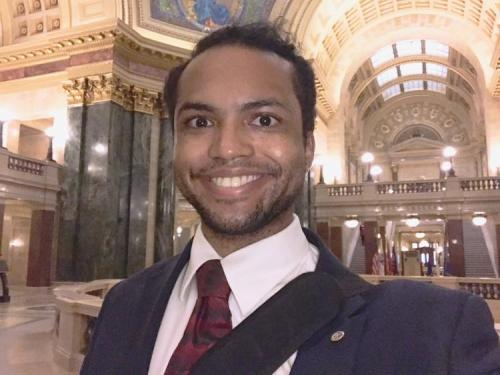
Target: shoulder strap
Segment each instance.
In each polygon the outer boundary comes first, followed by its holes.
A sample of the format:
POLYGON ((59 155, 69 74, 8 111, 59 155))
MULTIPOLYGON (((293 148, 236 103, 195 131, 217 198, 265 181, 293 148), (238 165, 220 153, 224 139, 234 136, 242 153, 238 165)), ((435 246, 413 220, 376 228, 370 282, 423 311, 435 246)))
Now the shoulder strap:
POLYGON ((309 272, 301 275, 289 283, 261 306, 241 323, 229 334, 217 342, 198 362, 192 371, 192 375, 204 375, 208 374, 227 375, 270 375, 277 369, 308 339, 318 330, 332 320, 339 312, 344 298, 342 292, 333 276, 327 273, 319 272, 309 272))

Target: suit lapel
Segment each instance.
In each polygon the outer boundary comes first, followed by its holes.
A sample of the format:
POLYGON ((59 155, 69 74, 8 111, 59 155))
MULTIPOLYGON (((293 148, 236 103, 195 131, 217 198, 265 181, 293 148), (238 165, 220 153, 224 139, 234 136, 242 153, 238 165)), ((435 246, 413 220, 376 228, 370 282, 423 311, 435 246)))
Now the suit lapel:
POLYGON ((347 375, 352 373, 357 350, 362 334, 366 316, 363 312, 366 302, 363 294, 370 289, 371 285, 355 274, 351 272, 340 263, 312 232, 304 230, 309 241, 318 248, 319 252, 318 264, 316 270, 333 274, 345 297, 341 312, 337 317, 319 330, 306 342, 300 348, 290 375, 326 374, 347 375), (331 337, 336 333, 336 338, 331 337))
POLYGON ((140 374, 147 375, 151 359, 157 336, 165 310, 173 288, 180 273, 190 258, 191 242, 189 242, 182 253, 174 260, 170 259, 168 265, 160 275, 149 278, 143 285, 143 297, 140 303, 140 310, 135 313, 137 317, 137 336, 132 348, 131 353, 137 353, 137 355, 131 355, 129 364, 130 374, 140 374))

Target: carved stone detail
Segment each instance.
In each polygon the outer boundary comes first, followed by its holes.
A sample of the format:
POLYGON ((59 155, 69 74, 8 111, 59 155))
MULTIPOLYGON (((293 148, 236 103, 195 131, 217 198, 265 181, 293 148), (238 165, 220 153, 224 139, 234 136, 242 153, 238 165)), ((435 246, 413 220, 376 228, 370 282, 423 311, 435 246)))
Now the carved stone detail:
POLYGON ((430 127, 439 134, 443 142, 459 145, 464 145, 470 143, 469 135, 462 120, 451 111, 440 105, 435 103, 419 102, 420 103, 404 104, 392 110, 372 128, 372 132, 368 141, 368 145, 380 150, 390 148, 397 134, 408 126, 421 125, 430 127))
POLYGON ((161 112, 162 104, 163 106, 161 93, 132 85, 110 73, 105 75, 91 76, 75 79, 64 83, 63 87, 67 94, 69 104, 74 105, 91 104, 104 101, 112 101, 118 104, 127 110, 151 114, 161 112))

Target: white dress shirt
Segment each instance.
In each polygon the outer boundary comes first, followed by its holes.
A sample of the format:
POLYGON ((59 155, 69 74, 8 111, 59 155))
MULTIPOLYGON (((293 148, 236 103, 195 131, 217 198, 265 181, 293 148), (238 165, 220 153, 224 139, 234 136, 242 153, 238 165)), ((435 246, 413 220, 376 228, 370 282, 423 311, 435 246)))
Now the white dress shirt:
MULTIPOLYGON (((157 337, 149 369, 148 375, 163 375, 171 357, 183 335, 197 298, 197 288, 195 274, 198 268, 207 261, 213 259, 220 259, 225 274, 231 289, 231 294, 229 298, 229 306, 232 316, 232 325, 235 327, 262 304, 290 281, 303 273, 313 271, 316 266, 318 258, 318 250, 308 242, 301 228, 298 218, 295 214, 292 223, 280 232, 276 234, 238 250, 222 259, 205 238, 199 226, 193 240, 190 259, 179 275, 167 305, 157 337)), ((286 375, 290 373, 296 354, 295 352, 274 374, 279 375, 286 375)))

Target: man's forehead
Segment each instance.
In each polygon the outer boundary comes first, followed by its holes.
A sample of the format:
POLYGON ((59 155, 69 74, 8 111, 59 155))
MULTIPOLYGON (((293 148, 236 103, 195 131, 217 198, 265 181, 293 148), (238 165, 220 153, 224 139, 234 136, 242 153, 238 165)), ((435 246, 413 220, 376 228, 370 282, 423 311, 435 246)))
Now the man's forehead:
POLYGON ((244 91, 249 94, 267 89, 270 94, 293 95, 293 67, 291 63, 272 52, 236 45, 214 47, 200 54, 189 63, 181 76, 178 85, 179 99, 177 103, 181 102, 186 95, 202 97, 205 93, 213 94, 212 89, 223 86, 228 92, 220 94, 239 95, 244 91))
POLYGON ((243 68, 246 72, 253 71, 258 74, 263 67, 263 64, 272 69, 276 70, 277 72, 281 71, 287 75, 293 73, 294 68, 290 62, 271 51, 264 50, 240 45, 234 45, 223 45, 210 48, 194 58, 189 62, 181 76, 180 82, 193 74, 200 76, 209 69, 211 73, 218 72, 227 77, 227 70, 235 71, 243 68), (252 63, 258 61, 258 66, 252 63))

